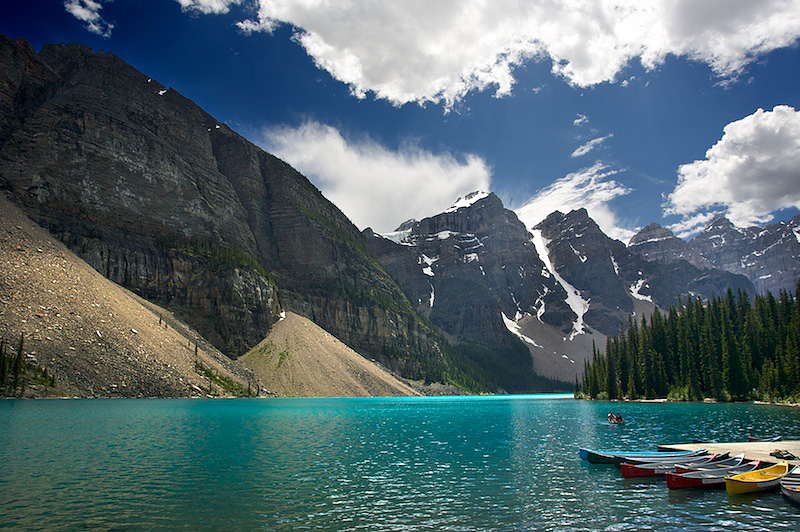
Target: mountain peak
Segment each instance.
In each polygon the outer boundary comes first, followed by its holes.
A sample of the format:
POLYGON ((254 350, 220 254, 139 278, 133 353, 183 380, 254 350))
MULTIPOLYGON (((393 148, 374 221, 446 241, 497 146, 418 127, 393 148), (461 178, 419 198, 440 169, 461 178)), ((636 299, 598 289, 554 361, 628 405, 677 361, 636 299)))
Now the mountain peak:
POLYGON ((703 231, 705 232, 709 231, 720 230, 724 230, 729 229, 738 230, 734 224, 723 214, 717 211, 713 216, 703 231))
POLYGON ((454 212, 462 208, 469 207, 481 200, 491 196, 497 197, 493 193, 485 191, 474 191, 462 197, 459 197, 453 205, 444 212, 454 212))
POLYGON ((678 238, 670 230, 663 228, 659 223, 652 223, 643 228, 631 238, 628 244, 630 246, 636 246, 641 244, 654 242, 674 239, 678 238))

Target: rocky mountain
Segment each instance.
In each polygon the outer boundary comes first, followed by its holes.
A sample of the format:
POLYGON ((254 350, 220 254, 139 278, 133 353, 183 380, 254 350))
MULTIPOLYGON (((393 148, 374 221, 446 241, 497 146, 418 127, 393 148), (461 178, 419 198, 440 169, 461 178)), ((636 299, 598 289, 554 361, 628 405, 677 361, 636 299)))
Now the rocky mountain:
POLYGON ((283 309, 307 317, 362 354, 408 377, 438 379, 461 372, 438 333, 417 315, 403 293, 367 249, 366 241, 357 228, 304 177, 280 160, 254 146, 181 95, 141 73, 111 54, 97 53, 82 45, 47 45, 37 54, 25 40, 0 37, 0 190, 31 217, 107 278, 177 313, 220 350, 235 359, 264 338, 283 309))
MULTIPOLYGON (((447 211, 420 221, 408 221, 391 234, 381 235, 365 230, 371 248, 383 265, 399 283, 420 312, 451 336, 457 343, 470 345, 473 359, 485 370, 501 376, 510 367, 514 376, 532 372, 545 373, 534 364, 531 369, 529 353, 517 337, 532 343, 531 337, 509 332, 509 325, 529 313, 567 335, 576 316, 566 303, 567 295, 539 258, 529 233, 513 212, 505 209, 498 197, 490 193, 475 193, 460 200, 447 211)), ((571 374, 551 374, 547 376, 571 380, 571 374)), ((506 377, 504 383, 507 389, 517 386, 506 377)))
POLYGON ((677 237, 669 230, 656 223, 652 223, 642 229, 632 237, 628 244, 630 250, 649 261, 655 261, 667 263, 679 260, 684 260, 700 268, 709 268, 713 267, 709 262, 685 241, 677 237))
POLYGON ((392 234, 378 235, 366 230, 372 250, 421 312, 459 341, 497 345, 507 344, 509 334, 521 338, 533 357, 536 373, 570 381, 582 368, 583 359, 591 352, 591 341, 604 342, 606 335, 619 333, 631 314, 648 315, 656 305, 666 308, 688 293, 707 298, 730 289, 753 292, 752 284, 744 277, 712 269, 704 271, 684 261, 667 264, 650 262, 629 251, 623 243, 606 236, 583 208, 566 214, 555 212, 529 231, 513 212, 506 209, 494 194, 476 193, 461 199, 447 211, 420 221, 409 221, 392 234))
POLYGON ((636 311, 635 303, 645 301, 665 309, 677 303, 679 298, 689 294, 706 299, 723 294, 730 288, 735 292, 740 289, 752 294, 753 286, 745 277, 714 269, 700 269, 681 259, 669 263, 651 262, 630 251, 624 244, 605 235, 583 208, 566 214, 556 211, 534 228, 534 234, 540 233, 547 243, 547 250, 556 271, 580 293, 585 311, 584 321, 587 325, 605 334, 616 334, 627 321, 628 315, 636 311))
POLYGON ((629 245, 630 250, 648 260, 669 263, 682 259, 702 268, 714 268, 746 276, 752 281, 759 293, 770 291, 776 294, 781 290, 793 290, 800 276, 800 214, 788 221, 760 227, 738 228, 722 215, 717 213, 702 232, 687 242, 677 238, 668 230, 654 224, 645 228, 632 238, 629 245))

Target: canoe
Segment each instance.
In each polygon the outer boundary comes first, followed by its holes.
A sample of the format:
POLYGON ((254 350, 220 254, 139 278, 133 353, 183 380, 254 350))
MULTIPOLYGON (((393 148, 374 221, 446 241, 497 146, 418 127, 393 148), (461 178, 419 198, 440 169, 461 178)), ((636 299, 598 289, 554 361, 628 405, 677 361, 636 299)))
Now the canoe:
POLYGON ((786 499, 795 504, 800 505, 800 467, 796 467, 788 474, 780 479, 780 487, 782 494, 786 499))
POLYGON ((761 491, 765 491, 778 488, 780 483, 781 478, 787 474, 789 470, 789 464, 784 461, 769 467, 735 475, 726 477, 726 489, 729 495, 736 495, 746 493, 761 491))
POLYGON ((656 455, 646 457, 636 456, 627 456, 624 461, 628 463, 636 465, 647 464, 658 462, 665 462, 680 463, 686 461, 693 460, 697 458, 702 459, 708 458, 708 453, 706 449, 697 449, 697 450, 680 453, 660 453, 656 455))
POLYGON ((756 437, 748 436, 748 442, 770 442, 781 441, 782 437, 780 435, 769 438, 760 438, 756 437))
POLYGON ((690 459, 677 459, 673 461, 663 461, 641 464, 621 463, 621 471, 623 478, 638 478, 665 475, 669 472, 673 472, 678 464, 688 467, 695 465, 699 466, 708 464, 728 458, 728 453, 719 454, 697 457, 690 459))
POLYGON ((674 472, 679 473, 702 471, 711 471, 733 467, 740 465, 744 462, 744 452, 729 458, 717 460, 706 464, 677 464, 674 472))
POLYGON ((688 488, 711 489, 721 489, 725 488, 726 482, 725 477, 752 471, 764 467, 763 463, 758 461, 751 461, 734 466, 730 466, 726 468, 720 468, 716 470, 690 471, 682 473, 676 472, 670 472, 666 474, 667 485, 669 489, 684 489, 688 488))
POLYGON ((591 463, 614 464, 619 464, 628 459, 645 459, 648 461, 665 458, 671 458, 688 457, 699 454, 705 454, 706 450, 669 452, 652 451, 644 452, 617 451, 595 450, 581 448, 579 451, 580 458, 591 463))

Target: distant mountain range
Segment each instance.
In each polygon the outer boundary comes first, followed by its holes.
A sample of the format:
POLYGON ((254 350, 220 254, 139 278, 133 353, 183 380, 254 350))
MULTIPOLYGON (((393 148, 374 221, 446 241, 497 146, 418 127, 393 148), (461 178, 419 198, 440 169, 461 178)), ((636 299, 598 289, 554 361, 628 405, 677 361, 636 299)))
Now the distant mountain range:
POLYGON ((530 230, 492 193, 475 193, 461 199, 448 211, 422 220, 406 222, 393 233, 381 235, 365 229, 372 250, 420 311, 457 341, 461 339, 507 346, 509 334, 522 340, 534 358, 534 366, 541 374, 560 379, 575 378, 594 341, 604 346, 605 336, 620 332, 630 316, 648 315, 656 305, 665 309, 689 295, 706 299, 733 290, 754 294, 754 285, 744 276, 712 268, 700 268, 682 259, 665 262, 647 260, 618 241, 606 236, 583 208, 566 214, 556 211, 530 230))
POLYGON ((627 245, 605 235, 583 209, 553 213, 535 227, 526 227, 494 194, 478 192, 461 199, 443 213, 401 225, 395 233, 379 235, 366 228, 362 233, 304 177, 280 160, 253 145, 182 96, 137 71, 116 57, 77 45, 46 45, 38 54, 23 40, 0 37, 0 191, 106 278, 175 313, 233 360, 263 340, 286 309, 309 319, 365 357, 406 378, 452 383, 473 390, 533 391, 565 386, 541 378, 573 383, 594 343, 603 346, 606 335, 618 333, 632 315, 638 318, 689 295, 704 298, 720 293, 793 287, 799 275, 800 219, 764 228, 738 229, 717 217, 701 235, 687 243, 654 224, 645 228, 627 245))
POLYGON ((648 225, 630 240, 629 249, 647 260, 670 263, 680 260, 685 260, 701 268, 714 268, 747 276, 754 284, 759 293, 771 292, 777 295, 781 290, 794 291, 800 274, 800 214, 787 221, 760 227, 738 228, 722 215, 717 214, 702 232, 688 242, 675 237, 670 231, 655 224, 648 225))

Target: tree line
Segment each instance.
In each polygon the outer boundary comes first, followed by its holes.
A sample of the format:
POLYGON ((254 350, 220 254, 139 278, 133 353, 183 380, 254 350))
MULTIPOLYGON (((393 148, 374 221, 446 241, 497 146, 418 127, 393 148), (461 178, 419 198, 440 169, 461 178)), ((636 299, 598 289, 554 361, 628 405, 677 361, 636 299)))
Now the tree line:
POLYGON ((582 383, 576 382, 576 397, 598 399, 656 399, 696 401, 711 398, 722 401, 751 400, 800 401, 800 280, 795 294, 782 290, 777 297, 770 293, 756 296, 752 304, 747 293, 741 290, 735 294, 729 289, 724 297, 714 297, 708 301, 689 297, 664 313, 657 308, 649 319, 643 317, 640 323, 630 317, 626 329, 616 336, 608 336, 604 353, 593 345, 592 361, 585 361, 582 383))

